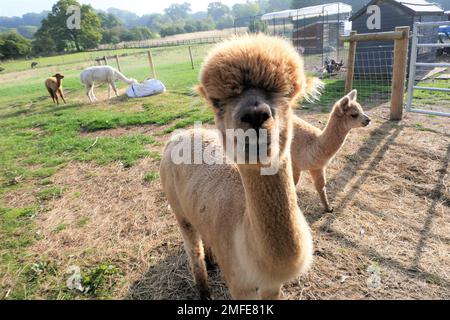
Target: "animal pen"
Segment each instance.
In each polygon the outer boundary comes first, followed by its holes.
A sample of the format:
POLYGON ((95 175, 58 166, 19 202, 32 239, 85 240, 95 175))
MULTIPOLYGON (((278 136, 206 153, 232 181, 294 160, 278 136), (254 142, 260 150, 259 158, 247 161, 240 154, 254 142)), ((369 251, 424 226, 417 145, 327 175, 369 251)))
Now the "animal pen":
MULTIPOLYGON (((387 41, 382 49, 378 48, 378 55, 374 55, 370 50, 363 52, 357 52, 351 60, 354 65, 349 65, 349 50, 351 45, 350 41, 342 41, 351 33, 351 24, 349 20, 352 12, 352 6, 343 3, 338 2, 328 4, 270 13, 261 16, 251 17, 246 20, 249 31, 258 32, 279 36, 289 39, 304 58, 306 71, 311 75, 317 76, 323 80, 326 86, 319 103, 324 111, 329 110, 334 102, 345 94, 345 83, 347 78, 346 74, 351 69, 353 76, 353 88, 358 89, 361 102, 372 105, 386 103, 391 99, 392 89, 392 75, 394 51, 393 40, 387 41), (369 71, 363 67, 369 64, 377 66, 369 71)), ((238 21, 237 26, 242 26, 243 21, 238 21)))

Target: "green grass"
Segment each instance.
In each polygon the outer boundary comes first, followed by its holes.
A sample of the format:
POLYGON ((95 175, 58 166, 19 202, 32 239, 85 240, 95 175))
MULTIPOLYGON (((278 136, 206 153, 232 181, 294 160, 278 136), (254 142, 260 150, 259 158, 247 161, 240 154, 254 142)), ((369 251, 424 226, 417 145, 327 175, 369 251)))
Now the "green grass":
POLYGON ((63 55, 59 55, 50 57, 46 57, 5 61, 0 65, 6 69, 2 72, 5 74, 7 73, 31 69, 31 62, 38 62, 38 66, 34 70, 45 67, 65 65, 65 66, 82 62, 93 61, 97 57, 117 55, 122 56, 144 51, 147 49, 119 49, 114 51, 106 50, 93 51, 89 52, 71 53, 63 55))
MULTIPOLYGON (((421 90, 414 90, 414 105, 423 106, 427 106, 438 105, 444 107, 450 107, 450 95, 446 92, 433 91, 421 90)), ((417 83, 417 86, 428 87, 446 88, 449 89, 450 85, 448 80, 428 80, 417 83)))
MULTIPOLYGON (((147 98, 129 99, 124 96, 95 104, 89 104, 79 80, 80 70, 86 66, 86 62, 79 62, 101 53, 85 53, 38 59, 40 68, 13 76, 10 72, 28 69, 29 61, 14 61, 3 64, 7 69, 0 76, 0 268, 1 280, 10 279, 14 285, 1 286, 4 281, 0 281, 0 298, 17 299, 47 298, 52 299, 110 298, 114 277, 120 277, 120 271, 108 263, 81 266, 84 286, 90 289, 85 292, 76 292, 67 289, 65 281, 69 261, 61 261, 57 266, 50 264, 44 254, 30 251, 31 246, 42 237, 35 222, 35 217, 45 213, 48 202, 63 196, 68 190, 63 186, 53 185, 52 177, 72 161, 91 162, 101 165, 116 163, 126 167, 134 166, 141 158, 149 157, 157 161, 162 157, 158 152, 148 150, 148 146, 158 144, 153 135, 133 133, 117 136, 103 136, 100 131, 143 125, 164 126, 158 134, 189 126, 197 121, 210 122, 213 118, 212 114, 192 89, 197 82, 198 69, 207 47, 194 49, 196 70, 192 70, 186 46, 153 50, 158 76, 165 84, 168 90, 165 94, 147 98), (48 71, 44 65, 55 65, 66 77, 63 83, 68 103, 54 106, 42 83, 54 70, 48 71), (16 208, 8 206, 4 198, 10 191, 19 192, 24 191, 31 192, 35 200, 29 208, 16 208)), ((121 66, 124 73, 141 81, 150 77, 147 56, 143 55, 121 57, 121 66)), ((58 233, 71 228, 83 228, 89 225, 89 218, 82 218, 72 224, 62 223, 52 231, 58 233)), ((143 180, 149 182, 157 180, 159 176, 157 172, 149 172, 143 180)), ((97 96, 107 91, 104 86, 96 89, 97 96)), ((82 193, 73 191, 68 197, 78 198, 82 193)), ((118 84, 119 88, 124 88, 126 84, 118 84)))
POLYGON ((37 194, 37 199, 39 199, 41 201, 46 201, 54 199, 61 197, 64 191, 62 188, 56 187, 50 187, 39 191, 37 194))
POLYGON ((144 181, 148 182, 152 182, 158 179, 159 177, 159 173, 155 172, 148 172, 144 177, 144 181))

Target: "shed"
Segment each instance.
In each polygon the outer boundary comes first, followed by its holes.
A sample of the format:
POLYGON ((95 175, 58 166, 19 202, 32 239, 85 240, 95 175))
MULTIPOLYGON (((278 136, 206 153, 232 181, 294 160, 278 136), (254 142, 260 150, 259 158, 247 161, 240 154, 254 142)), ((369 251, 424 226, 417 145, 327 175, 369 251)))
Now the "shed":
MULTIPOLYGON (((352 30, 361 33, 367 33, 391 31, 400 26, 411 26, 411 31, 415 22, 426 22, 441 21, 445 20, 444 11, 440 7, 425 0, 372 0, 361 9, 350 17, 350 21, 352 21, 352 30)), ((392 66, 392 57, 393 43, 385 42, 363 42, 358 44, 357 53, 357 59, 367 57, 366 61, 355 64, 355 75, 363 73, 367 74, 386 73, 387 67, 380 71, 380 64, 387 66, 392 66)), ((418 53, 418 60, 425 62, 434 59, 436 53, 436 49, 428 48, 421 48, 418 53)), ((429 28, 420 41, 431 43, 438 43, 438 34, 437 29, 429 28)), ((385 75, 390 77, 390 72, 385 75)))
POLYGON ((268 13, 262 16, 261 20, 273 25, 277 24, 277 21, 289 19, 293 27, 292 36, 292 40, 295 47, 300 48, 304 54, 318 54, 335 50, 343 46, 339 39, 344 33, 345 26, 352 11, 352 7, 344 3, 336 2, 322 5, 313 6, 290 10, 268 13))

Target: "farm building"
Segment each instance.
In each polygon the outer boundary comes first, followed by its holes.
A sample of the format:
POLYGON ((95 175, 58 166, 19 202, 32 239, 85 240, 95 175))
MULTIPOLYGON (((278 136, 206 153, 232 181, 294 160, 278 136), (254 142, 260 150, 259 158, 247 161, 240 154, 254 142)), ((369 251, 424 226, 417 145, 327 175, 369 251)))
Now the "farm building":
POLYGON ((307 7, 299 9, 269 13, 262 16, 261 20, 268 22, 268 27, 277 25, 281 21, 289 20, 289 22, 292 26, 292 40, 295 47, 305 54, 321 54, 338 50, 344 45, 338 38, 345 33, 345 27, 348 26, 348 19, 352 11, 352 7, 343 3, 337 2, 336 3, 307 7))
MULTIPOLYGON (((424 0, 373 0, 349 18, 352 23, 352 30, 361 33, 367 33, 391 31, 400 26, 411 26, 411 31, 415 22, 426 22, 441 21, 445 20, 444 11, 438 6, 424 0)), ((355 75, 362 74, 379 74, 380 63, 384 66, 392 66, 392 55, 393 43, 384 42, 367 42, 359 43, 357 49, 357 59, 366 57, 365 61, 360 63, 356 62, 355 69, 355 75)), ((432 48, 421 48, 418 53, 418 61, 426 62, 435 58, 436 50, 432 48)), ((418 40, 424 42, 433 43, 438 42, 438 33, 437 28, 428 28, 427 32, 418 40)), ((389 73, 384 76, 390 76, 389 68, 384 68, 382 73, 389 73)))

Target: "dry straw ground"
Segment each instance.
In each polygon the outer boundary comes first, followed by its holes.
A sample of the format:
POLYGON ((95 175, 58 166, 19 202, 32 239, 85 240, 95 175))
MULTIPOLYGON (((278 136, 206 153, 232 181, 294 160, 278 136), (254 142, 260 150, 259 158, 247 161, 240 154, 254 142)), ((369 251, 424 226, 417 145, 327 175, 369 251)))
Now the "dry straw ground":
MULTIPOLYGON (((283 289, 287 299, 450 299, 450 183, 449 172, 450 150, 450 129, 448 119, 408 114, 403 122, 397 124, 387 121, 388 108, 381 105, 368 111, 375 121, 371 128, 352 131, 346 144, 329 168, 329 194, 336 209, 333 214, 323 214, 320 203, 307 175, 303 176, 299 189, 299 204, 312 227, 315 245, 315 260, 312 270, 305 276, 286 285, 283 289)), ((120 269, 121 273, 115 276, 111 296, 122 299, 195 299, 196 295, 174 216, 169 209, 158 179, 147 182, 142 179, 147 172, 158 172, 158 161, 146 158, 130 169, 117 165, 100 166, 90 163, 71 163, 52 178, 54 184, 66 189, 63 196, 48 203, 46 212, 38 216, 38 224, 43 236, 31 249, 37 257, 45 257, 56 265, 64 266, 75 264, 83 266, 95 265, 107 261, 120 269), (61 224, 66 226, 61 232, 54 232, 61 224)), ((115 136, 135 131, 156 134, 164 129, 155 127, 132 127, 94 133, 98 135, 115 136)), ((229 298, 218 271, 211 271, 210 280, 215 298, 229 298)), ((298 111, 303 118, 320 127, 326 122, 327 115, 313 110, 298 111)), ((34 196, 22 191, 21 194, 10 194, 7 198, 12 206, 34 196)), ((59 275, 55 282, 64 283, 64 275, 59 275)), ((159 136, 162 143, 169 136, 159 136)))

